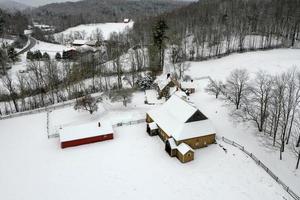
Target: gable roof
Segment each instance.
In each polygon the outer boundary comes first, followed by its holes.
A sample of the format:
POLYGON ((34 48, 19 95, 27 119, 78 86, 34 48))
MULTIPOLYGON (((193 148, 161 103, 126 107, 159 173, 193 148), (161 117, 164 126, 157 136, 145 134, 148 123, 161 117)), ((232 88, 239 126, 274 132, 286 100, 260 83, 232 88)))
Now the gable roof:
POLYGON ((215 130, 212 125, 211 121, 203 114, 190 102, 186 101, 174 94, 166 103, 159 107, 155 109, 148 111, 148 114, 154 121, 168 136, 173 138, 178 141, 207 135, 214 134, 215 130))
POLYGON ((184 155, 190 151, 194 152, 194 150, 188 145, 184 143, 181 143, 177 148, 178 151, 183 155, 184 155))
POLYGON ((76 140, 80 139, 93 137, 103 135, 109 134, 113 133, 112 125, 106 122, 101 122, 101 126, 99 128, 98 123, 94 122, 95 123, 90 123, 73 126, 63 127, 63 128, 59 130, 60 140, 62 142, 76 140))
POLYGON ((169 143, 171 149, 177 149, 177 146, 175 142, 174 138, 170 138, 166 141, 169 143))
POLYGON ((165 109, 167 109, 170 114, 175 118, 176 118, 181 122, 185 123, 198 109, 195 107, 190 103, 189 103, 185 100, 184 100, 175 94, 176 95, 172 95, 164 105, 165 109))
POLYGON ((170 77, 166 78, 166 77, 167 76, 163 75, 161 76, 155 80, 155 82, 158 86, 159 90, 161 91, 167 86, 168 86, 173 83, 173 85, 177 86, 178 87, 179 87, 179 83, 174 79, 170 77))

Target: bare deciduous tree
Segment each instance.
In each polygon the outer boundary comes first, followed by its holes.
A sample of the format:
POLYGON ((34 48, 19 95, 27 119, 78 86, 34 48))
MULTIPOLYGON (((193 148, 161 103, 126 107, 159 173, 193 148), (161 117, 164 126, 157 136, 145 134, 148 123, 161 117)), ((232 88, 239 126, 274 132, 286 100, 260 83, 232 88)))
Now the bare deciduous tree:
POLYGON ((227 99, 235 105, 236 109, 239 109, 241 105, 241 103, 245 96, 249 91, 249 84, 248 86, 249 79, 249 75, 247 70, 245 69, 237 69, 233 71, 232 71, 226 81, 225 88, 226 86, 226 92, 227 99))

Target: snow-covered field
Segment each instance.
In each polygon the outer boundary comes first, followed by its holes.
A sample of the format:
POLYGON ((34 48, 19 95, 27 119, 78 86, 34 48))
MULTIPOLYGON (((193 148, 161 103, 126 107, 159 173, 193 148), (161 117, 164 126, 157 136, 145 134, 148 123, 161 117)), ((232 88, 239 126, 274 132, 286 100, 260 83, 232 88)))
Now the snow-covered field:
POLYGON ((186 73, 194 77, 210 76, 214 79, 220 79, 224 80, 229 75, 231 71, 237 68, 245 68, 253 75, 260 70, 262 70, 272 74, 275 74, 283 72, 293 67, 296 67, 300 69, 300 49, 274 49, 276 50, 259 51, 243 53, 235 53, 220 59, 217 59, 200 62, 190 62, 190 70, 186 73))
POLYGON ((80 39, 88 39, 93 37, 97 33, 97 29, 101 31, 104 38, 104 39, 108 39, 111 33, 114 32, 121 32, 125 30, 132 27, 134 22, 131 22, 127 23, 108 23, 88 24, 80 25, 78 26, 69 28, 62 32, 54 34, 56 41, 57 41, 61 40, 58 38, 62 38, 65 39, 70 37, 72 38, 76 37, 79 33, 82 38, 80 39))
MULTIPOLYGON (((223 144, 228 150, 226 154, 218 145, 213 145, 207 148, 196 151, 195 159, 192 163, 182 164, 175 158, 170 158, 164 150, 164 145, 158 137, 151 137, 146 133, 144 124, 123 127, 115 129, 115 140, 62 150, 57 139, 47 139, 45 126, 46 120, 46 114, 38 114, 0 122, 2 128, 0 144, 1 152, 0 173, 1 177, 0 182, 1 189, 0 198, 9 200, 20 199, 74 199, 97 199, 101 198, 108 199, 155 199, 166 198, 178 200, 187 198, 192 199, 273 199, 290 199, 283 189, 248 157, 238 150, 227 145, 223 144)), ((69 117, 60 115, 61 119, 69 117)))
POLYGON ((31 50, 32 51, 40 50, 42 53, 46 52, 52 57, 50 58, 54 58, 56 53, 58 52, 62 54, 63 51, 67 49, 67 47, 66 46, 57 44, 49 43, 41 41, 38 40, 36 44, 31 50))
MULTIPOLYGON (((121 127, 115 129, 115 140, 61 150, 58 139, 48 139, 46 128, 46 114, 42 113, 6 120, 0 121, 1 132, 0 137, 0 199, 16 200, 23 199, 74 199, 159 199, 163 198, 172 199, 260 199, 291 199, 289 195, 264 171, 249 158, 239 150, 219 141, 228 150, 227 154, 217 144, 195 151, 195 160, 189 163, 182 164, 175 158, 170 158, 164 150, 164 145, 158 137, 147 136, 145 124, 121 127)), ((278 176, 300 196, 300 171, 295 170, 296 159, 288 150, 283 154, 284 161, 280 161, 278 151, 274 151, 265 141, 262 134, 258 134, 252 124, 241 124, 234 121, 229 115, 229 108, 221 101, 203 92, 208 80, 196 81, 198 85, 196 93, 191 96, 191 100, 210 118, 217 131, 218 137, 224 136, 240 143, 261 160, 278 176)), ((231 55, 220 59, 202 62, 192 62, 188 73, 194 78, 208 76, 219 79, 225 79, 232 69, 239 68, 247 68, 252 74, 261 69, 273 73, 281 72, 293 66, 300 66, 300 50, 286 49, 262 51, 231 55)), ((140 119, 144 117, 146 111, 155 106, 144 105, 144 95, 141 91, 134 94, 132 102, 126 109, 119 103, 111 103, 106 101, 94 115, 90 115, 86 112, 76 112, 71 107, 53 111, 50 115, 50 125, 51 131, 60 126, 67 126, 105 119, 114 123, 140 119)))

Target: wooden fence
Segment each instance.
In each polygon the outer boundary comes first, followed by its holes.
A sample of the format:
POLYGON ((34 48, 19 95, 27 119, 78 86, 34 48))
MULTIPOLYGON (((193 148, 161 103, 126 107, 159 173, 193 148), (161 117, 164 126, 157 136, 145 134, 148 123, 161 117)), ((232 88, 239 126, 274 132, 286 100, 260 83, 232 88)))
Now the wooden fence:
MULTIPOLYGON (((125 122, 119 122, 115 124, 112 125, 113 128, 117 128, 118 127, 131 125, 138 124, 146 122, 146 120, 144 119, 138 119, 140 120, 136 120, 125 122)), ((47 113, 47 129, 48 139, 53 138, 57 138, 59 137, 59 133, 57 132, 51 134, 49 130, 49 117, 47 113)))
MULTIPOLYGON (((66 101, 51 105, 48 106, 35 109, 26 111, 13 113, 14 114, 4 115, 0 116, 0 120, 3 120, 18 117, 34 114, 40 113, 42 112, 46 112, 50 111, 67 107, 75 105, 76 99, 74 99, 66 101)), ((92 94, 93 97, 98 98, 102 96, 102 92, 101 94, 99 94, 95 93, 97 94, 92 94)))
POLYGON ((120 122, 116 124, 113 125, 114 128, 118 127, 131 125, 138 124, 146 122, 146 120, 144 119, 138 119, 140 120, 136 120, 127 122, 120 122))
POLYGON ((256 163, 258 165, 268 173, 276 182, 280 184, 287 193, 289 193, 292 198, 296 200, 300 200, 300 197, 291 189, 281 180, 280 180, 278 176, 277 176, 261 161, 253 154, 248 151, 241 145, 235 142, 224 137, 222 137, 222 141, 223 141, 226 143, 238 148, 254 160, 256 163))

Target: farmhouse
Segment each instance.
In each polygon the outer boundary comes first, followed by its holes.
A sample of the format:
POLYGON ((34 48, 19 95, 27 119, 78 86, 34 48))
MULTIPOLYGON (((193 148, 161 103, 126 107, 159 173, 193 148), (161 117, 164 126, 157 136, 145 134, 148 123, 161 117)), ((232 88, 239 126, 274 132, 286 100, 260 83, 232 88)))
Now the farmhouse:
POLYGON ((186 97, 181 96, 181 97, 175 94, 170 97, 170 99, 160 107, 156 109, 150 110, 146 115, 147 129, 151 130, 150 126, 153 127, 154 122, 157 126, 157 132, 159 136, 166 144, 166 151, 172 156, 176 155, 181 162, 185 162, 193 160, 193 149, 197 149, 203 147, 205 147, 210 144, 215 143, 215 138, 216 132, 211 123, 209 119, 195 107, 192 103, 188 101, 186 97), (183 151, 183 149, 187 150, 187 146, 191 147, 190 151, 183 151), (179 149, 180 144, 184 144, 185 148, 181 147, 179 149))
POLYGON ((173 93, 179 89, 180 87, 180 85, 177 80, 171 77, 168 73, 166 77, 164 76, 156 80, 155 83, 157 84, 158 96, 159 99, 163 97, 167 98, 166 99, 170 97, 172 93, 173 93))
POLYGON ((60 129, 59 133, 60 137, 61 148, 73 147, 76 146, 93 143, 108 140, 113 139, 113 131, 112 126, 108 123, 99 122, 97 123, 91 123, 80 125, 69 127, 67 127, 60 129))

